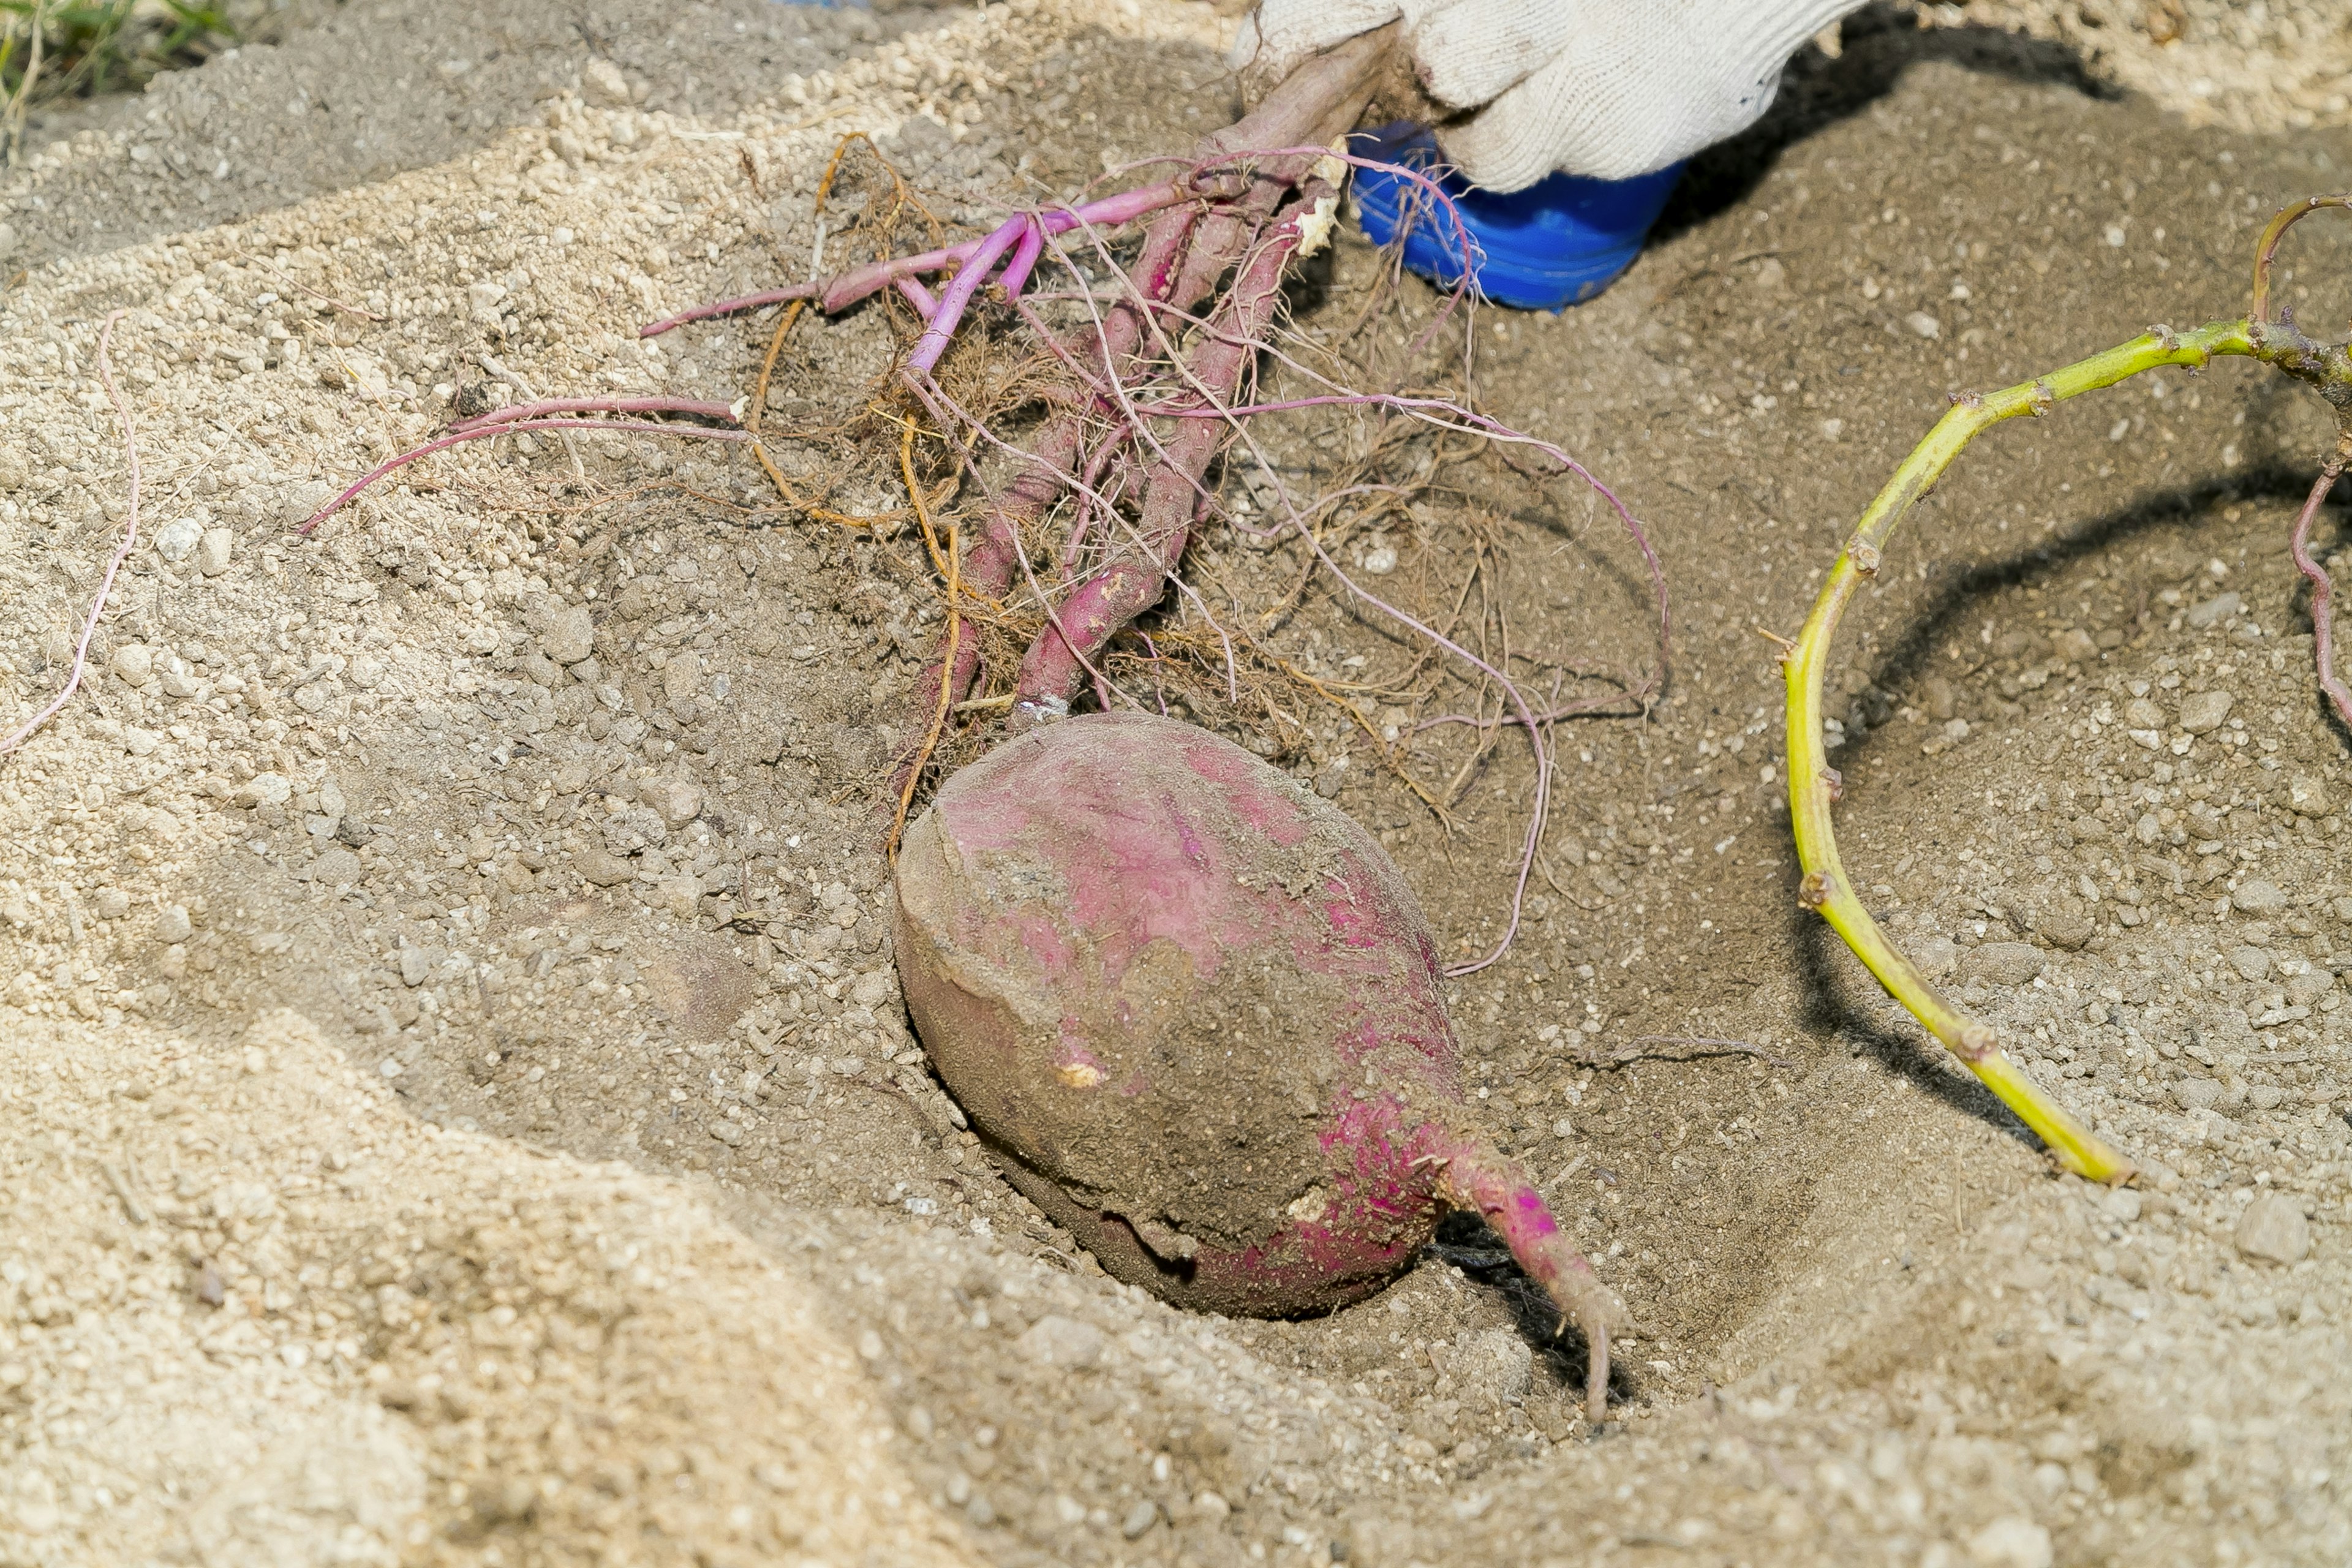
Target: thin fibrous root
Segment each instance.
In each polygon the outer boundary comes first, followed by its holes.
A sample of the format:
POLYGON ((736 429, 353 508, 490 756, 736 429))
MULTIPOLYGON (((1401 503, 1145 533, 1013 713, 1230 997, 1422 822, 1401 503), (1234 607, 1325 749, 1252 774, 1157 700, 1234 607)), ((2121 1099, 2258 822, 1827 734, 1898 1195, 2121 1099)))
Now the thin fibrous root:
POLYGON ((142 469, 131 413, 112 375, 109 354, 112 329, 127 311, 117 310, 106 316, 98 337, 96 362, 100 383, 118 417, 124 447, 127 474, 126 514, 121 536, 104 570, 78 640, 68 679, 53 700, 0 742, 0 757, 15 752, 69 702, 86 676, 89 647, 120 570, 135 546, 139 535, 142 469))

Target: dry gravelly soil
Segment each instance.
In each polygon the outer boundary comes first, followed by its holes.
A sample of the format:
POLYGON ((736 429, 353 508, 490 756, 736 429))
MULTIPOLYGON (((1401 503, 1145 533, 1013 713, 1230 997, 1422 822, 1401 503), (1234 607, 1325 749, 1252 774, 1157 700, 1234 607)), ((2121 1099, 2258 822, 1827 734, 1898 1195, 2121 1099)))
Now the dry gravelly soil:
MULTIPOLYGON (((1615 1420, 1585 1429, 1565 1358, 1525 1332, 1475 1237, 1333 1319, 1270 1325, 1187 1316, 1114 1284, 995 1177, 930 1079, 897 1004, 870 806, 890 714, 931 634, 908 549, 775 512, 746 461, 619 437, 438 458, 301 543, 286 528, 335 482, 435 426, 488 357, 536 390, 742 391, 762 327, 724 322, 641 347, 636 321, 807 266, 814 176, 838 132, 873 131, 943 205, 1055 189, 1228 117, 1219 17, 1202 6, 1080 1, 892 16, 605 3, 557 29, 527 6, 360 7, 162 84, 10 177, 11 220, 41 261, 0 303, 0 718, 54 692, 127 488, 93 356, 106 312, 146 472, 142 540, 100 637, 94 681, 0 779, 0 1563, 2342 1563, 2352 1552, 2347 1258, 2347 740, 2317 706, 2284 531, 2327 429, 2310 402, 2240 363, 2145 384, 1988 437, 1900 542, 1843 649, 1847 853, 1894 928, 2147 1169, 2127 1193, 2067 1181, 1796 910, 1766 629, 1793 630, 1844 523, 1952 392, 2020 377, 2163 321, 2240 311, 2251 233, 2279 201, 2342 184, 2352 138, 2192 128, 2147 100, 2092 96, 2059 46, 1873 13, 1798 77, 1765 130, 1706 161, 1633 273, 1591 308, 1481 326, 1482 395, 1614 479, 1655 533, 1676 594, 1674 683, 1648 715, 1574 725, 1537 914, 1510 957, 1453 995, 1481 1105, 1632 1306, 1615 1420), (412 70, 444 141, 426 157, 345 163, 336 103, 412 70), (222 206, 168 126, 188 114, 234 153, 222 206)), ((1394 594, 1449 605, 1479 530, 1519 648, 1585 665, 1637 664, 1648 630, 1636 563, 1603 518, 1466 464, 1394 548, 1394 594)), ((1455 951, 1495 934, 1532 770, 1507 741, 1475 777, 1449 839, 1350 731, 1309 722, 1246 731, 1382 834, 1455 951)), ((812 425, 856 407, 895 341, 874 310, 796 336, 778 404, 812 425)), ((1402 671, 1412 651, 1317 595, 1273 639, 1307 669, 1402 671)), ((2284 298, 2334 321, 2352 247, 2321 219, 2296 239, 2284 298)), ((1351 321, 1375 258, 1348 241, 1301 305, 1307 328, 1351 321)), ((1210 542, 1200 569, 1262 605, 1297 566, 1210 542)), ((1405 765, 1442 784, 1468 742, 1437 730, 1405 765)))

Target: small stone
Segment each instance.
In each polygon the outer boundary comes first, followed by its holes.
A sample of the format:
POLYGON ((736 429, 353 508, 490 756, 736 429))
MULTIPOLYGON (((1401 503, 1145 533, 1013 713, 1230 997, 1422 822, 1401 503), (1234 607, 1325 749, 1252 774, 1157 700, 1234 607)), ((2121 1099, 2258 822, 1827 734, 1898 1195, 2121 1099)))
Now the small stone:
POLYGON ((1194 1495, 1192 1503, 1192 1510, 1196 1518, 1213 1523, 1223 1521, 1232 1513, 1231 1504, 1221 1494, 1212 1489, 1205 1489, 1194 1495))
POLYGON ((585 605, 572 605, 555 613, 539 640, 545 656, 557 664, 570 666, 590 657, 593 647, 594 627, 591 613, 585 605))
POLYGON ((724 1118, 714 1118, 708 1125, 707 1131, 713 1139, 731 1147, 740 1147, 746 1138, 745 1131, 740 1123, 724 1118))
POLYGON ((1312 786, 1318 795, 1326 800, 1335 799, 1345 784, 1348 770, 1347 758, 1337 758, 1318 771, 1314 777, 1312 786))
POLYGON ((1374 547, 1367 552, 1363 562, 1363 570, 1370 575, 1386 575, 1394 572, 1400 559, 1393 546, 1384 544, 1374 547))
POLYGON ((2275 1109, 2284 1098, 2284 1090, 2278 1086, 2273 1084, 2253 1085, 2248 1091, 2248 1103, 2260 1112, 2275 1109))
POLYGON ((2237 592, 2232 591, 2223 593, 2192 606, 2186 614, 2186 624, 2193 629, 2207 629, 2237 615, 2242 607, 2242 597, 2237 592))
POLYGON ((1124 1539, 1130 1541, 1139 1539, 1152 1528, 1160 1516, 1158 1504, 1147 1500, 1137 1502, 1126 1513, 1120 1521, 1120 1531, 1124 1539))
POLYGON ((2318 780, 2307 777, 2295 777, 2290 784, 2288 791, 2288 805, 2297 816, 2311 818, 2325 817, 2332 807, 2325 785, 2318 780))
POLYGON ((2258 982, 2269 973, 2272 961, 2270 955, 2260 948, 2250 945, 2239 945, 2229 951, 2228 959, 2232 968, 2247 982, 2258 982))
POLYGON ((2192 735, 2207 734, 2219 728, 2226 720, 2233 704, 2233 695, 2226 690, 2213 689, 2191 694, 2179 703, 2178 720, 2180 728, 2192 735))
POLYGON ((2309 1224, 2297 1201, 2283 1194, 2267 1193, 2254 1198, 2240 1219, 2233 1237, 2238 1249, 2248 1257, 2287 1265, 2302 1261, 2311 1251, 2312 1238, 2309 1224))
POLYGON ((399 951, 398 961, 400 976, 404 984, 412 988, 421 985, 430 974, 433 965, 430 956, 425 950, 413 946, 405 946, 399 951))
POLYGON ((345 677, 354 686, 364 690, 373 690, 380 685, 388 670, 383 660, 373 654, 362 653, 352 659, 346 668, 345 677))
POLYGON ((200 574, 206 577, 217 576, 226 571, 232 560, 234 539, 232 531, 225 527, 215 527, 205 531, 195 552, 195 562, 200 574))
POLYGON ((175 564, 186 559, 195 551, 203 537, 203 526, 192 518, 182 517, 165 525, 158 531, 154 540, 154 550, 164 561, 175 564))
POLYGON ((1915 963, 1928 979, 1940 979, 1950 974, 1958 963, 1961 950, 1951 939, 1941 934, 1933 934, 1917 942, 1910 952, 1915 963))
POLYGON ((128 914, 130 904, 129 895, 120 888, 102 888, 95 894, 92 900, 94 911, 99 919, 111 921, 122 919, 128 914))
POLYGON ((2082 900, 2070 896, 2053 900, 2035 921, 2035 930, 2054 946, 2070 951, 2079 950, 2085 945, 2095 931, 2095 920, 2082 900))
POLYGON ((2287 897, 2280 888, 2267 880, 2256 879, 2245 881, 2231 893, 2231 903, 2240 912, 2262 918, 2274 917, 2284 912, 2288 904, 2287 897))
POLYGON ((2201 1077, 2189 1077, 2175 1081, 2170 1088, 2175 1102, 2186 1112, 2210 1109, 2219 1103, 2223 1089, 2218 1080, 2201 1077))
POLYGON ((898 993, 897 984, 890 973, 878 970, 859 975, 849 987, 849 998, 854 1005, 870 1009, 885 1006, 898 993))
POLYGON ((188 910, 181 904, 166 905, 159 913, 155 924, 155 937, 158 942, 167 945, 186 942, 192 934, 193 925, 188 910))
POLYGON ((1935 316, 1923 310, 1916 310, 1905 316, 1905 322, 1913 332, 1922 339, 1932 340, 1939 337, 1941 329, 1940 321, 1935 316))
POLYGON ((2001 984, 2019 985, 2029 984, 2042 972, 2047 956, 2039 949, 2028 943, 2017 942, 1986 942, 1970 951, 1962 961, 1962 968, 1969 976, 2001 984))
POLYGON ((635 877, 635 869, 627 859, 614 855, 600 844, 592 841, 583 844, 572 852, 572 867, 586 882, 598 887, 612 887, 630 881, 635 877))
POLYGON ((583 95, 591 104, 610 108, 626 107, 631 100, 628 85, 619 68, 608 59, 594 57, 584 64, 581 72, 583 95))
POLYGON ((350 850, 340 847, 328 849, 312 862, 311 874, 313 881, 331 887, 344 887, 359 881, 362 868, 359 858, 350 850))
POLYGON ((1106 1337, 1093 1325, 1055 1314, 1043 1317, 1020 1337, 1014 1347, 1025 1358, 1044 1365, 1068 1368, 1092 1367, 1100 1360, 1106 1337))
POLYGON ((154 651, 143 645, 132 643, 117 647, 109 662, 114 673, 127 684, 135 687, 144 687, 153 679, 154 651))
POLYGON ((698 879, 690 874, 682 874, 663 879, 656 886, 656 901, 658 907, 666 909, 680 920, 691 919, 696 913, 704 890, 698 879))
POLYGON ((640 801, 657 814, 667 827, 676 829, 693 820, 703 809, 703 796, 699 788, 689 783, 675 780, 652 780, 644 784, 639 790, 640 801))
POLYGON ((1969 1539, 1968 1549, 1971 1560, 1984 1568, 2050 1568, 2053 1561, 2053 1544, 2047 1530, 2027 1519, 2014 1516, 1993 1521, 1969 1539))
POLYGON ((234 797, 236 804, 249 810, 263 806, 282 806, 291 798, 292 789, 291 782, 282 775, 273 773, 260 773, 246 782, 237 788, 234 797))
POLYGON ((1496 1329, 1464 1334, 1457 1340, 1449 1369, 1463 1393, 1493 1406, 1513 1405, 1523 1401, 1531 1384, 1532 1352, 1524 1337, 1512 1329, 1496 1329))
POLYGON ((2134 1223, 2141 1217, 2144 1205, 2142 1194, 2127 1186, 2106 1189, 2101 1199, 2101 1205, 2111 1217, 2122 1223, 2134 1223))
POLYGON ((2053 638, 2053 651, 2062 662, 2082 664, 2096 661, 2098 651, 2096 641, 2092 635, 2079 628, 2072 628, 2059 633, 2053 638))

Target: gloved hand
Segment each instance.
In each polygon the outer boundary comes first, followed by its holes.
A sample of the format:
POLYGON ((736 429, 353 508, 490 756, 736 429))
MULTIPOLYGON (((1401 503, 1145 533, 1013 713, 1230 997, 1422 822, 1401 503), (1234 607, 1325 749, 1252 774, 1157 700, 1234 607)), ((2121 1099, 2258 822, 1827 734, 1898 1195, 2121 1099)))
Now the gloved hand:
POLYGON ((1402 19, 1422 86, 1440 104, 1477 113, 1438 129, 1441 146, 1471 184, 1503 193, 1523 189, 1558 170, 1614 181, 1660 169, 1748 127, 1770 107, 1784 64, 1807 37, 1861 5, 1864 0, 1262 0, 1235 41, 1234 66, 1276 80, 1307 56, 1359 34, 1402 19))

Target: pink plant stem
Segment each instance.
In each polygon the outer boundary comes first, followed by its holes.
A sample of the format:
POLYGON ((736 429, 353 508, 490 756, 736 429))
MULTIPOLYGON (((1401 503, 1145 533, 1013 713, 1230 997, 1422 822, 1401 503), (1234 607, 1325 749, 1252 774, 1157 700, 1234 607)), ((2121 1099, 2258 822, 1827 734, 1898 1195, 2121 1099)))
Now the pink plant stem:
POLYGON ((1023 293, 1036 263, 1043 252, 1045 236, 1042 225, 1033 223, 1024 233, 1003 271, 1000 280, 1008 300, 1018 300, 1023 293))
MULTIPOLYGON (((2346 454, 2340 453, 2324 465, 2297 520, 2291 539, 2291 551, 2294 564, 2312 584, 2311 617, 2315 635, 2315 660, 2318 683, 2330 700, 2341 722, 2352 728, 2352 693, 2336 673, 2333 651, 2332 581, 2327 572, 2309 554, 2308 538, 2324 502, 2345 468, 2346 454)), ((2352 437, 2347 437, 2346 447, 2352 447, 2352 437)))
MULTIPOLYGON (((1225 434, 1220 425, 1181 425, 1166 441, 1147 481, 1138 548, 1082 581, 1058 605, 1053 624, 1031 647, 1019 673, 1013 715, 1015 724, 1065 712, 1090 664, 1116 634, 1160 598, 1166 577, 1182 552, 1194 512, 1195 489, 1225 434)), ((1195 349, 1191 378, 1229 398, 1248 372, 1254 342, 1267 331, 1279 300, 1283 274, 1303 238, 1302 226, 1318 202, 1335 194, 1320 181, 1310 181, 1268 237, 1247 258, 1220 312, 1230 331, 1195 349)))
POLYGON ((816 298, 828 285, 825 279, 779 288, 697 306, 670 317, 644 325, 639 330, 640 339, 651 338, 692 322, 757 309, 774 303, 816 298))
POLYGON ((126 516, 122 536, 108 563, 79 637, 67 682, 51 702, 0 742, 0 756, 13 752, 65 707, 78 689, 87 671, 89 649, 119 571, 135 546, 139 531, 142 472, 131 413, 112 377, 109 354, 111 331, 126 311, 118 309, 104 318, 97 346, 97 369, 103 388, 112 405, 121 429, 127 468, 126 516))
POLYGON ((938 308, 938 300, 923 284, 912 277, 898 279, 897 288, 927 323, 935 317, 938 308))
POLYGON ((1192 201, 1204 194, 1198 177, 1188 177, 1133 190, 1074 207, 1055 207, 1036 214, 1018 213, 986 237, 907 257, 868 263, 840 275, 823 286, 819 308, 831 314, 896 282, 898 278, 956 268, 960 277, 997 237, 1016 226, 1055 235, 1086 225, 1118 226, 1168 207, 1192 201))
POLYGON ((749 432, 739 429, 717 429, 659 423, 579 418, 553 418, 480 426, 452 433, 390 458, 358 479, 312 514, 295 531, 308 536, 318 525, 381 479, 425 457, 470 441, 532 431, 579 429, 623 432, 740 442, 753 439, 749 432))
POLYGON ((1565 1317, 1580 1325, 1588 1342, 1587 1416, 1595 1426, 1606 1419, 1612 1328, 1619 1309, 1610 1290, 1595 1277, 1588 1261, 1561 1228, 1526 1171, 1486 1142, 1432 1127, 1422 1134, 1423 1158, 1438 1165, 1436 1186, 1452 1205, 1480 1214, 1565 1317))
POLYGON ((656 396, 652 397, 561 397, 512 405, 449 423, 450 431, 467 431, 488 426, 574 413, 646 414, 668 413, 709 418, 732 425, 739 422, 731 405, 709 402, 656 396))
POLYGON ((943 355, 964 312, 997 261, 1026 234, 1034 231, 1035 222, 1026 214, 1017 215, 983 240, 940 296, 938 305, 908 356, 908 368, 912 374, 928 375, 943 355))

